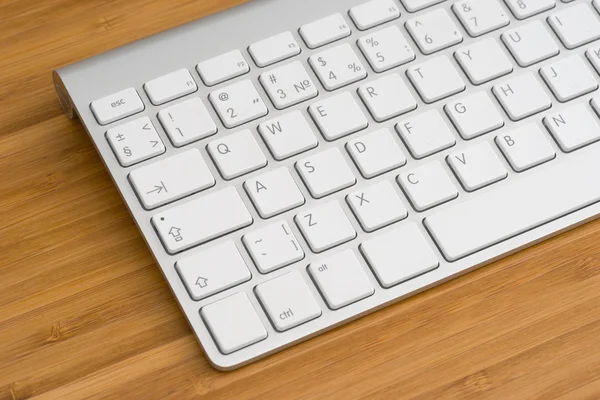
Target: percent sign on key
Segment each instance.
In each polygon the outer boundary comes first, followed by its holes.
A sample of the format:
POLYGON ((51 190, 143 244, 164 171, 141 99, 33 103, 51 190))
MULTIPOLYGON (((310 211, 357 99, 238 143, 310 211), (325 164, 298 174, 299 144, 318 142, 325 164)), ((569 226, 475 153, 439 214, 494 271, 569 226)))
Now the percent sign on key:
POLYGON ((348 69, 350 69, 354 71, 354 72, 358 72, 362 70, 362 68, 355 63, 352 63, 348 65, 348 69))
POLYGON ((375 40, 371 37, 366 40, 367 45, 368 44, 372 47, 377 47, 379 44, 379 42, 375 40))

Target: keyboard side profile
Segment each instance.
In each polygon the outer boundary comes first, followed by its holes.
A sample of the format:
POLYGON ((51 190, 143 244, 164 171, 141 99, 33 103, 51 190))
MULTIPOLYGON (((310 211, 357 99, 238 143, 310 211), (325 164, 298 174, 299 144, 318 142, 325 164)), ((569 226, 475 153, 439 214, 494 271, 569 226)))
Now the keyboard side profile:
POLYGON ((429 288, 595 218, 600 214, 600 97, 598 90, 600 63, 600 2, 465 0, 329 0, 256 0, 54 71, 56 91, 67 115, 81 119, 212 365, 224 371, 237 368, 429 288), (569 29, 575 20, 582 29, 569 29))

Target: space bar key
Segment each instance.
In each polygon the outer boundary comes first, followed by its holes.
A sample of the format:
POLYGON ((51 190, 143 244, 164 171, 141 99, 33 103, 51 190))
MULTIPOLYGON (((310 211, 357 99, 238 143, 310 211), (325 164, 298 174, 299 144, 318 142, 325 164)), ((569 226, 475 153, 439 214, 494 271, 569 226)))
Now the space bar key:
POLYGON ((518 176, 515 180, 494 188, 479 196, 445 209, 424 219, 424 224, 448 261, 455 261, 505 240, 554 220, 592 204, 600 201, 600 147, 590 147, 579 153, 518 176))

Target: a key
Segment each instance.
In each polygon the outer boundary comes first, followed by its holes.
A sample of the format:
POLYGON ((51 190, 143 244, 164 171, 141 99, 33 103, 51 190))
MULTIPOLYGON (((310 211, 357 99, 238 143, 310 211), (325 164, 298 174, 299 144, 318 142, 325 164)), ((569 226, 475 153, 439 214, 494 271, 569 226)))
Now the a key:
POLYGON ((116 121, 138 113, 146 109, 137 92, 134 88, 129 88, 94 101, 89 105, 97 121, 101 125, 106 125, 116 121))
POLYGON ((273 325, 277 331, 282 332, 290 329, 319 317, 322 312, 303 277, 298 271, 292 271, 273 279, 260 284, 255 287, 255 292, 273 325))
POLYGON ((556 12, 548 17, 548 22, 565 47, 569 49, 573 49, 598 39, 600 36, 600 21, 597 13, 592 10, 586 2, 581 2, 568 8, 556 12))
POLYGON ((200 152, 196 147, 133 170, 128 177, 134 189, 144 208, 152 209, 179 199, 213 186, 215 181, 206 164, 200 152))
POLYGON ((413 116, 401 121, 396 124, 396 129, 413 156, 418 159, 425 157, 445 149, 453 146, 456 142, 455 138, 437 110, 432 109, 430 110, 413 116))
POLYGON ((425 8, 442 2, 446 0, 401 0, 401 2, 407 10, 407 11, 411 12, 415 12, 425 8))
POLYGON ((160 110, 158 113, 158 118, 174 146, 180 147, 195 141, 211 136, 217 132, 217 127, 200 98, 195 97, 190 99, 160 110))
POLYGON ((359 30, 366 30, 378 25, 394 20, 400 17, 400 11, 396 4, 391 0, 372 0, 350 9, 349 14, 359 30))
POLYGON ((304 25, 299 30, 300 34, 309 48, 313 49, 328 44, 345 37, 349 36, 351 33, 351 29, 344 19, 341 14, 337 13, 321 19, 304 25))
POLYGON ((471 82, 475 85, 479 85, 513 72, 513 66, 511 62, 495 39, 491 38, 482 39, 457 50, 454 55, 460 65, 465 72, 471 82))
POLYGON ((504 43, 517 62, 522 67, 526 67, 555 56, 560 52, 558 46, 544 25, 540 20, 535 20, 512 30, 504 32, 501 36, 504 43))
POLYGON ((350 194, 346 196, 346 200, 363 229, 367 232, 371 232, 406 218, 408 214, 407 210, 392 186, 389 181, 382 181, 366 187, 361 190, 350 194))
POLYGON ((328 195, 353 185, 356 183, 356 179, 348 165, 337 148, 332 148, 309 156, 295 163, 299 174, 314 198, 320 198, 328 195))
POLYGON ((482 91, 470 95, 447 104, 444 108, 446 112, 461 136, 467 140, 484 134, 500 128, 504 126, 504 121, 500 113, 487 94, 482 91))
POLYGON ((355 100, 349 92, 344 92, 309 105, 309 112, 322 134, 329 142, 339 138, 364 129, 368 126, 368 122, 355 100))
POLYGON ((597 183, 600 160, 597 152, 587 152, 583 151, 576 156, 562 158, 559 162, 533 171, 503 185, 491 188, 486 192, 440 210, 424 220, 425 224, 447 260, 454 261, 536 228, 575 211, 600 201, 600 187, 597 183))
POLYGON ((596 118, 588 108, 586 104, 576 104, 555 114, 549 115, 544 118, 544 124, 549 130, 560 147, 565 152, 571 152, 594 142, 600 140, 600 126, 596 118))
POLYGON ((246 264, 240 254, 233 241, 229 241, 203 249, 195 254, 181 259, 175 263, 175 267, 178 273, 185 285, 192 299, 196 300, 200 300, 250 280, 251 274, 246 264))
POLYGON ((598 89, 598 83, 596 79, 579 55, 573 55, 554 63, 546 65, 540 69, 540 73, 556 97, 561 102, 566 102, 583 95, 598 89))
POLYGON ((238 192, 234 187, 229 187, 207 194, 201 197, 176 205, 171 208, 152 216, 152 223, 165 247, 170 254, 174 254, 245 227, 251 225, 253 220, 238 192))
POLYGON ((600 73, 600 46, 595 46, 593 47, 588 49, 585 54, 587 58, 594 67, 594 68, 599 75, 600 73))
POLYGON ((436 269, 439 265, 438 260, 416 224, 411 222, 373 238, 369 239, 360 245, 361 251, 382 287, 389 288, 436 269))
POLYGON ((457 153, 451 154, 447 157, 447 161, 460 181, 465 190, 471 192, 492 184, 501 180, 507 177, 507 171, 489 143, 482 142, 471 146, 457 153))
POLYGON ((554 8, 556 4, 556 0, 504 0, 510 9, 517 19, 524 19, 548 10, 554 8))
POLYGON ((200 311, 202 318, 206 324, 220 351, 224 354, 229 354, 258 342, 267 338, 267 332, 250 301, 245 293, 237 293, 233 295, 203 307, 200 311))
POLYGON ((309 63, 319 78, 326 90, 331 91, 363 79, 367 76, 366 70, 354 51, 348 43, 345 43, 312 55, 309 59, 309 63))
POLYGON ((354 239, 356 236, 356 232, 352 226, 348 218, 337 201, 332 201, 313 208, 304 210, 299 214, 295 216, 295 221, 314 254, 319 253, 354 239))
POLYGON ((502 152, 516 172, 521 172, 539 165, 555 158, 556 154, 545 135, 536 124, 528 124, 508 132, 498 135, 495 140, 502 152))
POLYGON ((406 63, 415 59, 415 54, 398 27, 393 25, 377 31, 371 32, 367 35, 360 38, 357 43, 363 54, 373 69, 377 72, 382 72, 406 63))
POLYGON ((258 130, 273 156, 277 160, 283 160, 318 146, 318 141, 312 129, 300 111, 296 110, 260 124, 258 130))
POLYGON ((248 73, 250 69, 248 64, 239 50, 234 50, 205 61, 198 64, 196 68, 204 83, 208 86, 213 86, 228 80, 242 75, 248 73))
POLYGON ((400 174, 397 179, 416 211, 424 211, 431 208, 456 198, 458 193, 450 178, 442 166, 438 161, 433 161, 422 165, 411 171, 400 174))
POLYGON ((244 187, 259 213, 262 218, 269 218, 294 208, 301 206, 306 201, 298 188, 287 168, 282 167, 250 179, 244 183, 244 187))
POLYGON ((243 242, 259 271, 265 274, 304 259, 304 252, 294 234, 286 221, 280 221, 247 233, 243 237, 243 242))
POLYGON ((374 293, 374 289, 366 273, 351 249, 348 249, 336 254, 310 264, 308 271, 318 287, 320 292, 323 296, 329 308, 336 310, 363 299, 370 296, 374 293))
POLYGON ((261 168, 267 165, 267 161, 263 153, 250 130, 244 128, 244 130, 222 137, 213 141, 208 144, 207 148, 210 155, 214 161, 224 179, 229 180, 261 168))
POLYGON ((158 134, 154 126, 148 117, 143 117, 110 129, 106 133, 106 137, 116 156, 119 162, 123 167, 127 167, 154 157, 165 152, 165 147, 158 134))
POLYGON ((196 83, 187 69, 182 69, 152 80, 145 83, 144 88, 152 104, 156 105, 160 105, 191 93, 195 92, 198 88, 196 83))
POLYGON ((224 125, 228 128, 233 128, 255 119, 259 118, 267 114, 268 110, 262 99, 254 86, 250 80, 243 80, 219 89, 210 93, 209 98, 224 125))
POLYGON ((441 50, 462 42, 463 38, 457 27, 448 14, 446 10, 442 8, 437 9, 410 19, 405 24, 406 28, 422 52, 427 55, 441 50))
POLYGON ((428 103, 432 103, 460 92, 465 89, 465 83, 452 63, 447 56, 438 56, 416 65, 410 67, 407 71, 407 75, 417 90, 424 102, 428 103))
POLYGON ((393 73, 367 83, 359 87, 358 92, 363 101, 366 105, 373 118, 378 122, 381 122, 411 111, 417 108, 417 103, 399 74, 393 73))
POLYGON ((453 6, 453 10, 462 24, 471 36, 476 37, 500 28, 509 24, 510 20, 497 0, 463 0, 456 2, 453 6))
POLYGON ((299 61, 295 61, 286 65, 270 70, 260 75, 259 79, 262 85, 265 89, 274 105, 278 109, 283 109, 307 100, 318 95, 318 91, 303 66, 299 61))
POLYGON ((406 158, 390 132, 386 127, 353 140, 346 144, 347 149, 363 176, 368 179, 402 166, 406 163, 406 158))
POLYGON ((529 72, 505 81, 493 87, 492 91, 512 121, 517 121, 528 117, 550 108, 552 104, 550 99, 539 83, 531 72, 529 72))
POLYGON ((294 56, 300 53, 300 47, 292 34, 288 31, 256 42, 249 46, 248 50, 255 62, 260 67, 265 67, 294 56))

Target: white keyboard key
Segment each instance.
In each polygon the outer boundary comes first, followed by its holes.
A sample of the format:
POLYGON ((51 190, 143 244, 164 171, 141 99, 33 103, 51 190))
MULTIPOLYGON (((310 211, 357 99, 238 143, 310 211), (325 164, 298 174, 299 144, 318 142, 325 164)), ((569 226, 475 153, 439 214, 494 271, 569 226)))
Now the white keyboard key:
POLYGON ((446 0, 401 0, 401 2, 409 12, 415 12, 425 8, 442 2, 446 0))
POLYGON ((510 20, 497 0, 463 0, 456 2, 453 6, 453 10, 462 24, 471 36, 476 37, 500 28, 509 24, 510 20))
POLYGON ((276 330, 282 332, 319 317, 322 312, 303 277, 298 271, 293 271, 285 274, 256 286, 255 292, 276 330))
POLYGON ((309 59, 309 63, 319 78, 325 89, 331 91, 363 79, 367 76, 366 70, 354 51, 348 43, 345 43, 312 55, 309 59))
POLYGON ((300 34, 309 48, 313 49, 333 42, 342 38, 349 36, 352 33, 350 28, 341 14, 337 13, 321 19, 304 25, 299 30, 300 34))
POLYGON ((283 109, 317 96, 318 91, 302 64, 298 60, 286 65, 270 70, 260 75, 260 82, 265 89, 274 105, 278 109, 283 109))
POLYGON ((267 165, 267 161, 263 153, 250 130, 244 128, 244 130, 222 137, 209 143, 207 147, 208 151, 218 168, 224 179, 229 180, 261 168, 267 165))
POLYGON ((392 0, 372 0, 350 9, 349 14, 359 30, 365 30, 390 21, 400 17, 400 10, 392 0))
POLYGON ((143 117, 110 129, 106 133, 106 137, 116 156, 120 164, 124 167, 130 166, 161 154, 165 152, 165 147, 158 134, 154 126, 148 117, 143 117))
POLYGON ((600 160, 598 152, 581 152, 573 157, 565 157, 558 162, 533 171, 505 185, 494 187, 478 196, 439 211, 425 219, 425 224, 448 261, 454 261, 501 242, 592 204, 600 201, 600 187, 597 183, 600 160))
POLYGON ((427 55, 433 53, 462 42, 463 38, 457 27, 445 9, 439 8, 408 20, 405 24, 408 31, 422 52, 427 55))
POLYGON ((402 166, 406 163, 406 158, 390 132, 386 127, 377 131, 373 132, 351 141, 346 144, 347 149, 362 174, 366 178, 371 178, 402 166))
POLYGON ((600 74, 600 46, 597 45, 593 47, 588 49, 585 54, 587 58, 593 66, 598 74, 600 74))
POLYGON ((600 21, 597 13, 592 10, 586 2, 581 2, 568 8, 558 11, 547 18, 549 23, 566 48, 571 49, 578 47, 600 38, 600 21))
POLYGON ((396 129, 414 158, 420 159, 445 149, 453 146, 456 142, 454 136, 436 109, 430 110, 410 117, 397 123, 396 129))
POLYGON ((457 153, 451 154, 447 157, 447 161, 450 165, 462 184, 466 191, 472 192, 501 180, 507 177, 507 172, 504 166, 488 142, 482 142, 478 144, 473 145, 457 153))
POLYGON ((262 117, 268 113, 267 108, 254 86, 250 80, 243 80, 222 88, 210 93, 209 98, 216 110, 224 125, 228 128, 233 128, 255 119, 262 117))
POLYGON ((475 85, 479 85, 513 72, 513 66, 509 58, 494 38, 490 37, 475 42, 459 49, 454 55, 460 65, 465 72, 471 82, 475 85))
POLYGON ((558 113, 544 117, 544 123, 564 152, 571 152, 594 142, 600 140, 600 126, 596 118, 588 108, 586 104, 576 104, 558 113))
POLYGON ((362 37, 358 40, 358 45, 367 60, 373 69, 377 72, 382 72, 406 63, 415 59, 415 54, 398 27, 393 25, 377 31, 371 32, 367 35, 362 37))
POLYGON ((101 125, 106 125, 113 122, 127 117, 143 111, 145 107, 137 92, 134 88, 129 88, 92 102, 90 107, 97 121, 101 125))
POLYGON ((177 253, 252 224, 253 220, 238 192, 234 187, 228 187, 181 204, 176 205, 169 209, 159 213, 152 217, 152 222, 167 251, 171 254, 177 253))
POLYGON ((157 116, 174 146, 179 147, 215 134, 217 131, 217 127, 200 98, 196 97, 190 99, 160 110, 157 116))
POLYGON ((398 177, 398 181, 414 207, 418 211, 423 211, 458 197, 458 193, 450 178, 442 166, 438 161, 433 161, 422 165, 411 171, 402 173, 398 177))
POLYGON ((309 107, 310 114, 322 133, 326 140, 331 141, 358 131, 364 129, 368 126, 368 122, 355 100, 349 92, 344 92, 312 104, 309 107))
POLYGON ((243 237, 243 242, 259 271, 264 274, 291 264, 304 259, 304 252, 292 231, 286 221, 280 221, 247 233, 243 237))
POLYGON ((504 126, 504 121, 500 113, 487 94, 481 91, 449 103, 445 107, 445 111, 462 137, 467 140, 484 134, 500 128, 504 126))
POLYGON ((360 249, 382 287, 389 288, 435 269, 439 266, 438 260, 415 223, 410 222, 374 238, 368 240, 360 245, 360 249))
POLYGON ((539 128, 536 124, 528 124, 502 134, 496 137, 496 142, 511 165, 516 172, 521 172, 534 167, 555 158, 555 153, 550 143, 543 132, 539 128))
POLYGON ((559 53, 559 47, 546 28, 540 20, 535 20, 512 30, 504 32, 501 36, 502 40, 518 63, 522 67, 526 67, 555 56, 559 53))
POLYGON ((400 198, 392 186, 389 181, 382 181, 350 194, 346 196, 346 200, 363 229, 368 233, 403 219, 407 217, 408 213, 400 198))
POLYGON ((358 92, 363 101, 366 105, 373 118, 378 122, 382 122, 413 110, 417 108, 417 103, 399 74, 393 73, 365 84, 359 87, 358 92))
POLYGON ((260 67, 264 67, 294 56, 300 53, 300 47, 292 34, 288 31, 282 33, 254 43, 249 46, 248 50, 255 62, 260 67))
POLYGON ((337 201, 332 201, 313 208, 304 210, 299 214, 295 216, 295 221, 310 247, 313 252, 318 253, 354 239, 356 237, 356 233, 345 213, 337 201))
POLYGON ((598 83, 595 77, 584 62, 579 55, 573 55, 554 63, 546 65, 539 70, 545 81, 551 89, 557 99, 562 102, 565 102, 591 92, 598 88, 598 83))
POLYGON ((259 213, 262 218, 269 218, 294 208, 301 206, 306 201, 286 167, 282 167, 250 179, 244 183, 244 187, 259 213))
POLYGON ((465 83, 452 63, 447 56, 439 56, 430 59, 420 64, 412 66, 407 70, 407 74, 413 84, 416 88, 423 101, 427 103, 432 103, 439 100, 460 92, 465 89, 465 83))
POLYGON ((234 50, 229 52, 197 64, 197 70, 203 81, 208 86, 213 86, 225 81, 247 73, 250 69, 248 64, 239 50, 234 50))
POLYGON ((182 69, 152 80, 145 83, 144 88, 152 104, 156 105, 160 105, 191 93, 195 92, 198 88, 196 83, 187 69, 182 69))
POLYGON ((129 179, 145 209, 152 209, 179 199, 213 186, 215 181, 206 164, 198 148, 192 148, 185 151, 133 170, 129 175, 129 179))
POLYGON ((315 198, 320 198, 328 195, 353 185, 356 183, 356 179, 337 147, 329 149, 309 156, 301 160, 296 163, 296 168, 311 194, 315 198))
POLYGON ((600 0, 593 0, 592 3, 595 9, 600 13, 600 0))
POLYGON ((524 19, 540 13, 550 9, 554 8, 556 4, 556 0, 505 0, 508 6, 517 19, 524 19))
POLYGON ((300 111, 296 110, 260 124, 258 129, 273 156, 277 160, 283 160, 318 146, 318 141, 312 129, 300 111))
POLYGON ((201 316, 209 329, 220 351, 224 354, 229 354, 267 338, 267 332, 264 327, 254 308, 245 293, 237 293, 233 295, 203 307, 200 311, 201 316))
POLYGON ((517 121, 528 117, 550 108, 552 104, 550 99, 539 83, 531 72, 529 72, 503 82, 493 87, 492 91, 512 121, 517 121))
POLYGON ((199 252, 191 256, 182 259, 176 262, 175 266, 178 273, 185 285, 192 299, 197 301, 250 280, 251 274, 246 264, 240 254, 233 241, 228 241, 217 245, 203 249, 199 252))
POLYGON ((336 310, 370 296, 374 293, 374 288, 363 268, 351 249, 348 249, 322 260, 312 263, 307 269, 315 282, 328 305, 331 309, 336 310))

